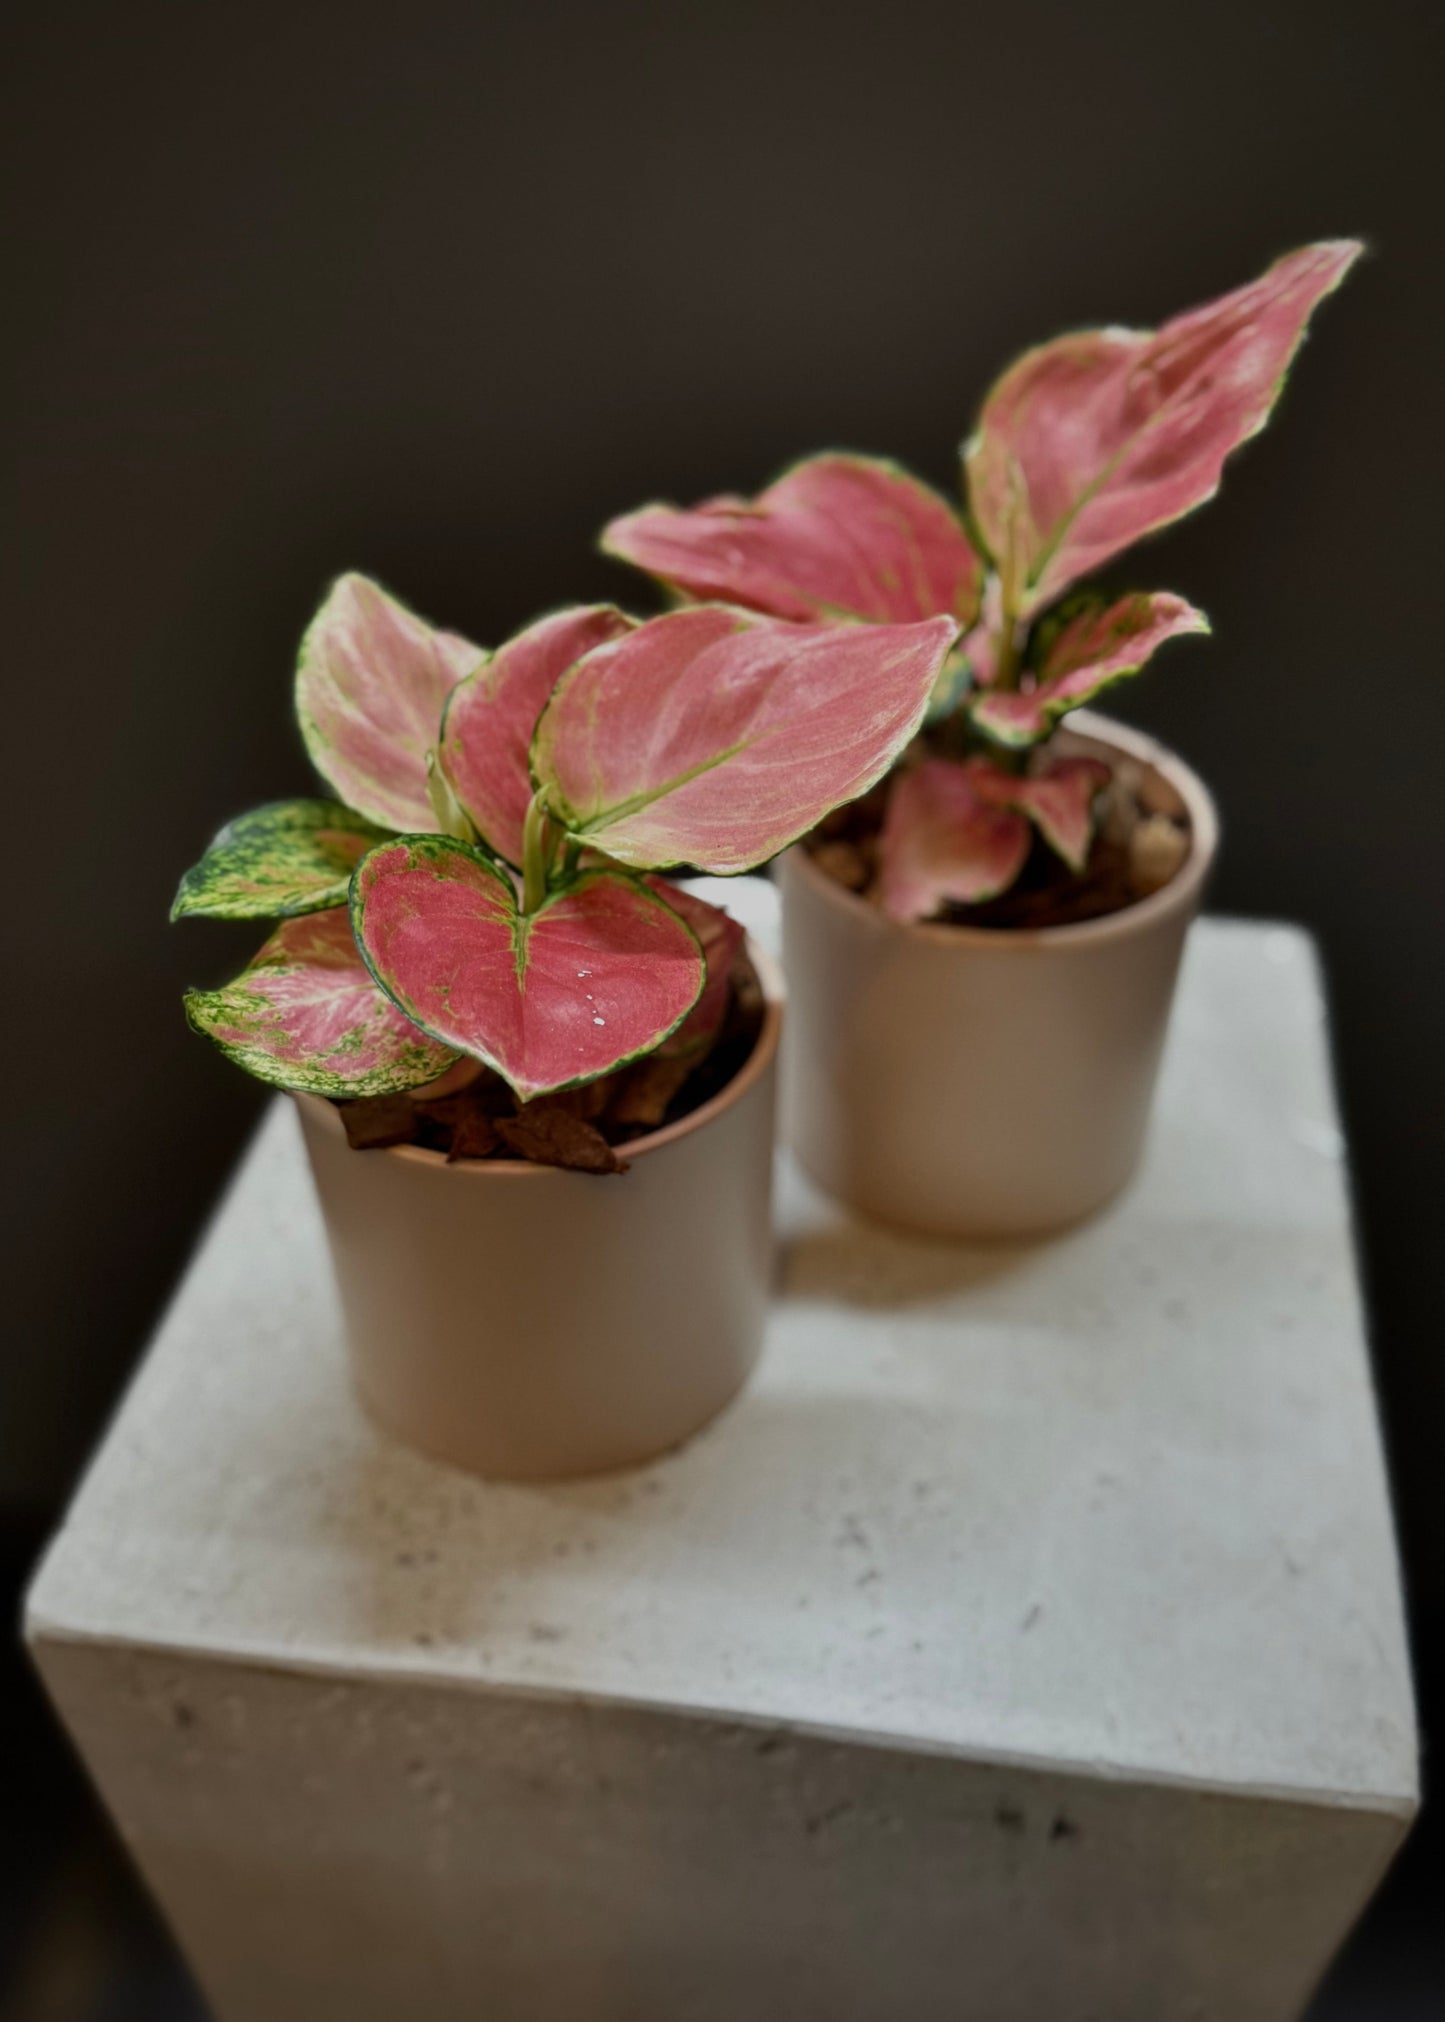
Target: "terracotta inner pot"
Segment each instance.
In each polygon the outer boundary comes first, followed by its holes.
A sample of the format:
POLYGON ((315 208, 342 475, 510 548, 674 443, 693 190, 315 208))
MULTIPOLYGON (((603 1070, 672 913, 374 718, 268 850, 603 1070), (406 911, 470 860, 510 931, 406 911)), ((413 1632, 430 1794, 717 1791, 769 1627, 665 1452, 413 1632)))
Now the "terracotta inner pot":
POLYGON ((627 1145, 628 1173, 603 1178, 512 1160, 446 1162, 443 1154, 416 1146, 353 1152, 335 1108, 315 1097, 295 1097, 326 1223, 358 1389, 371 1414, 396 1436, 433 1455, 488 1476, 532 1480, 591 1473, 648 1459, 692 1434, 726 1404, 745 1381, 760 1348, 771 1278, 771 1192, 774 1092, 784 993, 775 963, 748 942, 765 997, 763 1024, 752 1053, 727 1086, 691 1114, 627 1145))
POLYGON ((808 1171, 831 1191, 872 1217, 931 1234, 980 1237, 1045 1233, 1095 1210, 1126 1182, 1140 1154, 1182 948, 1216 853, 1219 827, 1213 802, 1197 775, 1153 740, 1089 712, 1078 712, 1059 738, 1060 750, 1133 759, 1176 793, 1190 817, 1190 853, 1172 881, 1150 896, 1103 917, 1040 930, 893 922, 873 903, 843 888, 797 847, 783 861, 784 953, 791 1000, 783 1072, 784 1132, 808 1171))

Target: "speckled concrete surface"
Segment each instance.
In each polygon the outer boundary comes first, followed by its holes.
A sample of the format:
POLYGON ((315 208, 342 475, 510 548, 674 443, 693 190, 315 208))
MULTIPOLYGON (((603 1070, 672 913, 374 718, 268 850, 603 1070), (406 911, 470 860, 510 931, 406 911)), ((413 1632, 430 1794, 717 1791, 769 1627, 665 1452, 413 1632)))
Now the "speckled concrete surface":
MULTIPOLYGON (((767 1951, 798 2016, 886 2015, 867 1929, 910 1955, 911 2016, 1030 2016, 1056 1971, 1078 2015, 1279 2017, 1294 2012, 1403 1831, 1414 1805, 1416 1744, 1389 1514, 1363 1340, 1318 980, 1309 944, 1293 929, 1206 922, 1192 941, 1146 1169, 1125 1197, 1091 1224, 1043 1246, 945 1247, 854 1224, 783 1170, 779 1299, 761 1371, 747 1396, 689 1448, 644 1471, 560 1489, 486 1487, 383 1442, 354 1404, 294 1120, 284 1104, 268 1120, 31 1594, 31 1634, 53 1691, 226 2016, 257 2017, 368 1955, 357 1907, 404 1880, 413 1928, 452 1962, 431 1986, 432 2014, 463 2014, 471 1966, 457 1875, 426 1885, 437 1860, 495 1891, 514 1853, 529 1879, 508 1894, 522 1922, 489 2014, 736 2015, 758 1887, 769 1902, 767 1951), (673 1908, 717 1967, 711 1975, 613 1974, 619 2005, 587 2006, 588 1972, 629 1951, 625 1887, 563 1973, 547 1921, 603 1885, 610 1818, 622 1875, 645 1873, 649 1906, 632 1937, 651 1959, 673 1908), (498 1745, 534 1772, 536 1802, 500 1805, 494 1842, 472 1807, 449 1855, 407 1817, 406 1718, 443 1722, 475 1770, 444 1773, 488 1805, 498 1745), (585 1730, 675 1765, 659 1778, 627 1768, 559 1838, 545 1763, 573 1760, 585 1730), (280 1874, 304 1945, 274 1934, 263 1989, 245 1983, 225 1921, 280 1874), (854 1825, 823 1837, 840 1915, 822 1927, 808 1906, 820 1853, 804 1787, 824 1762, 854 1825), (724 1769, 736 1733, 796 1750, 797 1777, 751 1793, 724 1769), (380 1752, 364 1841, 337 1825, 368 1732, 380 1752), (936 1803, 996 1829, 945 1848, 927 1822, 936 1803), (1084 1792, 1101 1812, 1086 1840, 1051 1834, 1084 1792), (1065 1847, 1077 1858, 1066 1915, 1051 1876, 1065 1847), (225 1710, 188 1725, 187 1678, 225 1710), (555 1970, 548 2005, 527 2009, 529 1974, 555 1970), (1162 1934, 1151 1950, 1119 1941, 1146 1914, 1162 1934), (293 1738, 303 1731, 317 1781, 308 1798, 293 1738), (654 1830, 671 1851, 637 1866, 654 1830)), ((401 2013, 379 1995, 356 2016, 401 2013)))

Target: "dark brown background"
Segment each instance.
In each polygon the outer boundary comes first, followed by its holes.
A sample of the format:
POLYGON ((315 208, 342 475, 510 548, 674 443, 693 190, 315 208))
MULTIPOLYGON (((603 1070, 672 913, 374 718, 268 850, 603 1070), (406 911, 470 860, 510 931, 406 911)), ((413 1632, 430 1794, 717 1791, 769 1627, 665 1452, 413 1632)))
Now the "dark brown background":
MULTIPOLYGON (((1375 255, 1325 309, 1273 429, 1231 468, 1223 498, 1140 560, 1136 579, 1201 601, 1217 637, 1177 649, 1117 707, 1173 740, 1217 785, 1228 828, 1216 906, 1308 921, 1326 957, 1418 1643, 1435 1720, 1445 1588, 1442 1338, 1438 1308, 1443 676, 1438 648, 1441 10, 1429 5, 908 5, 356 5, 13 8, 0 31, 0 152, 5 216, 3 618, 8 839, 4 1166, 13 1198, 0 1397, 0 1512, 13 1576, 44 1533, 258 1108, 259 1094, 184 1030, 178 990, 240 961, 255 934, 164 924, 174 879, 225 815, 308 785, 288 709, 293 645, 329 574, 352 564, 381 575, 421 610, 489 643, 553 601, 629 593, 626 575, 590 552, 603 517, 648 497, 752 488, 797 451, 833 443, 895 453, 947 488, 957 442, 990 375, 1022 344, 1073 322, 1152 319, 1251 277, 1273 253, 1311 236, 1363 233, 1375 255)), ((1445 1970, 1408 1926, 1428 1834, 1327 2012, 1438 2015, 1445 1970)), ((14 1905, 34 1904, 72 1795, 28 1699, 22 1808, 6 1824, 14 1905)))

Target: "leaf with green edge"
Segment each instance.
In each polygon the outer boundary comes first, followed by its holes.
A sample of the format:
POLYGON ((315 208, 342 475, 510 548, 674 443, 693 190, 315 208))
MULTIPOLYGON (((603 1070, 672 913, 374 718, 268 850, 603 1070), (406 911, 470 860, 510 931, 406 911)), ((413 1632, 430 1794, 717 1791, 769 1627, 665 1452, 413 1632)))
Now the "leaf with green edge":
POLYGON ((549 614, 509 639, 454 689, 446 702, 439 748, 441 763, 456 799, 486 844, 516 866, 522 863, 524 821, 532 794, 528 755, 538 719, 559 679, 586 651, 634 630, 636 622, 610 605, 579 606, 549 614))
POLYGON ((662 1044, 658 1051, 673 1056, 696 1051, 710 1043, 720 1028, 728 1010, 733 962, 745 940, 745 930, 730 914, 660 876, 651 875, 642 880, 691 928, 703 952, 706 979, 699 998, 683 1022, 662 1044))
POLYGON ((637 566, 691 599, 732 603, 778 618, 803 622, 848 617, 902 624, 942 614, 969 624, 977 609, 983 567, 955 511, 937 492, 891 461, 844 451, 812 456, 790 468, 751 502, 733 497, 716 498, 690 509, 654 504, 610 522, 601 537, 602 550, 637 566))
POLYGON ((189 1023, 237 1064, 257 1078, 283 1089, 345 1099, 402 1092, 435 1080, 456 1058, 455 1049, 418 1030, 375 984, 357 948, 346 907, 284 921, 241 974, 219 990, 187 992, 184 1005, 189 1023))
POLYGON ((354 864, 382 838, 384 832, 348 807, 330 800, 309 799, 274 802, 250 811, 222 827, 201 859, 182 878, 171 912, 172 920, 191 915, 230 919, 292 917, 344 905, 354 864))
POLYGON ((521 914, 513 881, 478 849, 440 836, 415 835, 382 844, 359 865, 352 887, 352 914, 358 943, 372 973, 401 1011, 433 1036, 495 1068, 523 1101, 595 1078, 659 1046, 684 1020, 704 986, 704 962, 697 937, 673 909, 638 881, 609 872, 587 872, 528 917, 521 914))
POLYGON ((482 650, 459 636, 432 628, 365 575, 344 574, 333 586, 302 640, 294 694, 299 724, 313 764, 343 801, 390 832, 425 829, 433 819, 425 758, 437 741, 445 703, 453 688, 485 658, 482 650))
POLYGON ((902 922, 927 919, 946 901, 970 905, 998 896, 1016 881, 1030 850, 1029 822, 1012 807, 996 805, 978 789, 966 766, 944 759, 929 759, 901 774, 891 787, 880 840, 880 896, 884 911, 902 922))
POLYGON ((955 714, 978 678, 968 648, 968 640, 977 636, 975 632, 953 648, 947 657, 930 695, 925 721, 930 724, 940 722, 955 714))
POLYGON ((1228 454, 1265 426, 1314 308, 1341 282, 1363 247, 1343 239, 1308 245, 1279 259, 1255 282, 1147 331, 1110 328, 1073 333, 1028 351, 1007 370, 988 395, 964 457, 972 517, 1013 594, 1016 613, 1025 618, 1142 537, 1193 510, 1216 492, 1228 454))
POLYGON ((946 616, 906 625, 799 625, 714 606, 697 606, 663 616, 588 654, 563 677, 541 718, 532 747, 532 773, 551 813, 573 836, 637 870, 687 863, 718 874, 735 874, 762 862, 879 780, 917 730, 959 626, 946 616))
POLYGON ((1060 613, 1061 623, 1044 645, 1038 672, 1024 677, 1032 684, 1015 691, 983 689, 971 696, 966 707, 974 724, 998 744, 1019 748, 1045 739, 1062 716, 1094 699, 1104 688, 1141 670, 1160 646, 1178 635, 1210 632, 1209 622, 1202 612, 1174 593, 1132 593, 1109 603, 1101 598, 1084 598, 1076 611, 1060 613))
POLYGON ((963 768, 976 795, 993 807, 1009 808, 1028 817, 1050 848, 1074 871, 1084 870, 1093 840, 1097 798, 1111 778, 1109 767, 1100 760, 1080 756, 1060 758, 1035 774, 1012 775, 982 757, 968 760, 963 768))

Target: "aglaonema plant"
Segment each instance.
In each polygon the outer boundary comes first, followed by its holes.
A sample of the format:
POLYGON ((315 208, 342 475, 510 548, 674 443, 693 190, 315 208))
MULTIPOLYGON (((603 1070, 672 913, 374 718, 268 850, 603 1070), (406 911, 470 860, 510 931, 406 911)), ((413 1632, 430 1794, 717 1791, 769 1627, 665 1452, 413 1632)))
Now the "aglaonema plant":
POLYGON ((820 454, 793 466, 754 500, 721 497, 687 510, 653 504, 610 523, 603 549, 648 571, 679 598, 721 600, 788 621, 850 620, 897 626, 944 613, 961 628, 932 700, 930 737, 895 779, 880 833, 878 899, 897 918, 925 918, 947 901, 975 905, 1008 891, 1029 859, 1034 833, 1075 873, 1087 865, 1109 768, 1094 758, 1059 755, 1050 742, 1067 715, 1142 667, 1168 639, 1209 630, 1205 616, 1180 596, 1155 590, 1108 596, 1085 580, 1141 539, 1201 505, 1217 491, 1226 457, 1265 425, 1314 308, 1343 278, 1362 248, 1351 240, 1311 244, 1280 259, 1256 282, 1148 331, 1113 328, 1078 331, 1024 353, 990 390, 963 453, 963 512, 892 462, 848 453, 820 454))
POLYGON ((932 613, 874 626, 806 624, 706 604, 641 623, 608 605, 564 609, 533 624, 491 653, 425 623, 364 577, 349 575, 335 585, 303 640, 296 681, 297 715, 311 759, 336 798, 276 802, 231 822, 181 883, 173 914, 278 920, 257 957, 226 987, 187 995, 189 1022, 252 1074, 283 1088, 344 1099, 417 1090, 468 1059, 495 1071, 522 1102, 589 1082, 652 1053, 699 1045, 722 1019, 740 930, 726 915, 658 875, 679 864, 727 876, 756 866, 881 778, 916 732, 960 627, 951 615, 932 613))

